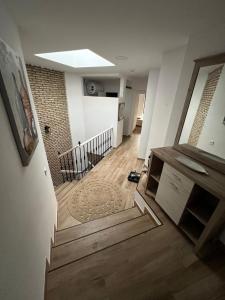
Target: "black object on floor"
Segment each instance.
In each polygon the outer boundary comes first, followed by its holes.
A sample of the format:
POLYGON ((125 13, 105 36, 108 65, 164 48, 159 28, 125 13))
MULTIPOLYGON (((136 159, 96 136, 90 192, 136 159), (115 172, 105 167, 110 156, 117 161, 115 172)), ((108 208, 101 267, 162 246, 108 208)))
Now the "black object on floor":
POLYGON ((138 183, 140 179, 141 174, 135 171, 131 171, 128 176, 128 180, 132 182, 138 183))

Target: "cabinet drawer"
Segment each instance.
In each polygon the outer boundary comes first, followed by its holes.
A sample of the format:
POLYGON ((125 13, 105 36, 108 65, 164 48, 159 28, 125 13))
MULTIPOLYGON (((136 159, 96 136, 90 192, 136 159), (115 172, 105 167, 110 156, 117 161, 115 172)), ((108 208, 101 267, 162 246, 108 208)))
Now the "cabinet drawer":
POLYGON ((192 188, 194 183, 188 178, 184 175, 169 165, 165 163, 164 166, 162 174, 163 175, 163 179, 173 183, 177 188, 177 189, 182 191, 185 193, 189 193, 192 188))
POLYGON ((163 169, 158 189, 156 196, 156 201, 176 224, 178 224, 191 192, 194 184, 191 180, 176 170, 165 163, 163 169))

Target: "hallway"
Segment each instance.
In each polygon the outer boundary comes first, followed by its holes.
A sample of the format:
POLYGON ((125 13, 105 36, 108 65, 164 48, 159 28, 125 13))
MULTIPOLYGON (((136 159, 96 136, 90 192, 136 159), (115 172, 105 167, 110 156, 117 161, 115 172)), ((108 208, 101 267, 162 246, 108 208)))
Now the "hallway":
MULTIPOLYGON (((74 299, 89 300, 99 300, 103 299, 118 300, 148 300, 183 300, 188 299, 220 300, 225 299, 225 262, 223 248, 222 252, 219 245, 215 256, 201 261, 194 253, 192 245, 159 207, 153 199, 144 193, 145 174, 139 186, 139 192, 148 204, 162 221, 162 226, 157 226, 149 215, 140 213, 136 206, 106 217, 72 227, 56 232, 54 245, 52 249, 51 262, 47 277, 46 300, 70 300, 74 299)), ((103 171, 105 177, 111 178, 115 184, 119 184, 132 193, 136 190, 136 185, 127 181, 127 174, 130 169, 141 170, 143 162, 136 159, 136 153, 139 136, 136 132, 131 138, 126 138, 121 146, 100 162, 86 177, 93 176, 103 171)), ((69 183, 72 187, 65 194, 69 195, 74 186, 69 183)), ((68 222, 67 227, 72 225, 68 222)))
POLYGON ((193 246, 167 217, 150 197, 143 195, 162 222, 163 226, 156 226, 148 214, 141 215, 136 207, 110 216, 56 232, 54 245, 51 252, 51 264, 47 275, 46 300, 99 300, 103 299, 114 300, 187 300, 191 299, 220 300, 225 299, 225 263, 224 252, 218 248, 213 257, 201 261, 193 252, 193 246))
POLYGON ((64 183, 56 189, 56 195, 58 202, 58 230, 96 219, 109 215, 109 214, 130 208, 134 206, 134 192, 136 189, 136 184, 128 181, 127 177, 130 171, 135 170, 140 172, 143 166, 143 160, 137 159, 137 154, 140 136, 140 129, 137 127, 131 137, 124 137, 122 144, 116 149, 114 149, 89 172, 82 180, 64 183), (113 199, 112 207, 115 202, 117 205, 114 210, 107 205, 107 198, 109 203, 113 199), (99 190, 95 187, 99 185, 99 190))

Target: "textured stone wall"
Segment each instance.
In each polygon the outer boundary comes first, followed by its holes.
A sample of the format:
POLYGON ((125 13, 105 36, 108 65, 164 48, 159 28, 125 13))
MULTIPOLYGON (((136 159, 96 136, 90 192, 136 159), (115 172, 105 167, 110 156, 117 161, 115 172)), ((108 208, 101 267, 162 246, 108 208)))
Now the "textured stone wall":
POLYGON ((216 88, 217 84, 219 80, 223 65, 215 70, 210 73, 209 73, 203 92, 202 96, 193 124, 189 138, 188 143, 194 146, 197 146, 198 141, 206 119, 216 88))
POLYGON ((62 183, 62 177, 60 173, 60 166, 58 158, 58 151, 62 153, 72 147, 71 135, 70 130, 68 112, 67 101, 65 87, 64 73, 48 69, 30 65, 27 65, 27 69, 31 88, 34 100, 43 137, 46 152, 54 185, 56 186, 62 183), (45 133, 45 127, 46 125, 50 127, 50 133, 45 133))

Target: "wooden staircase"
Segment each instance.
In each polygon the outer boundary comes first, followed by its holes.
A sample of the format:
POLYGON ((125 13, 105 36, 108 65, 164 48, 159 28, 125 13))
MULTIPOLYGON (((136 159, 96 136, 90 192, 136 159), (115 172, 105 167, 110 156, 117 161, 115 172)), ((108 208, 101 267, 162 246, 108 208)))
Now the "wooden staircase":
MULTIPOLYGON (((68 227, 64 226, 62 229, 55 232, 55 236, 54 243, 51 250, 51 258, 46 279, 46 300, 82 299, 103 299, 96 295, 91 294, 91 298, 84 296, 85 290, 79 291, 79 285, 80 276, 88 278, 92 276, 92 272, 98 272, 98 268, 101 268, 102 261, 117 261, 121 258, 126 259, 126 254, 117 255, 118 248, 122 250, 129 243, 141 237, 141 236, 157 226, 155 222, 151 216, 147 214, 142 214, 136 206, 117 213, 89 222, 68 227), (79 273, 80 266, 83 266, 87 271, 79 273), (70 284, 75 281, 79 283, 77 284, 70 284), (90 262, 93 261, 94 265, 90 262)), ((74 182, 67 182, 56 188, 56 196, 61 209, 60 216, 65 225, 70 223, 66 210, 66 204, 68 197, 76 183, 74 182)), ((87 284, 91 285, 98 281, 95 274, 93 280, 87 279, 87 284)))
POLYGON ((57 269, 62 268, 67 265, 73 263, 86 257, 129 239, 150 230, 156 226, 155 222, 151 218, 148 214, 141 214, 137 207, 135 207, 106 217, 82 224, 61 230, 56 232, 55 237, 55 242, 52 248, 49 272, 53 272, 57 269))

